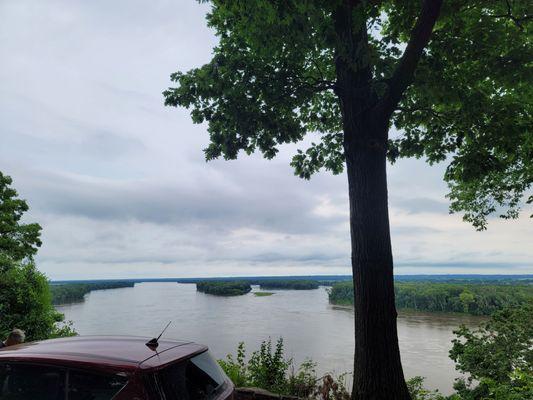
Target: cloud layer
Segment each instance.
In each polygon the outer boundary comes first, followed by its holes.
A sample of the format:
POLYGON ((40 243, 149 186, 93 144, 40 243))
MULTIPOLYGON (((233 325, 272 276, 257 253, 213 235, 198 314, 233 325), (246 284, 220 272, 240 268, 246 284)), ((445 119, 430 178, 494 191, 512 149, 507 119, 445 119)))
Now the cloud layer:
MULTIPOLYGON (((231 162, 217 161, 206 164, 201 150, 207 143, 206 127, 192 124, 186 110, 163 108, 161 92, 170 84, 168 74, 207 62, 216 40, 204 23, 207 6, 191 1, 160 0, 153 1, 5 0, 0 6, 0 170, 12 176, 19 193, 28 200, 32 209, 28 218, 42 223, 44 244, 38 257, 39 267, 54 279, 122 277, 264 275, 272 274, 347 273, 350 258, 346 177, 320 174, 308 182, 294 177, 288 164, 296 146, 286 146, 275 160, 267 161, 255 155, 231 162)), ((391 219, 397 273, 532 273, 533 267, 528 242, 532 232, 527 217, 512 222, 494 221, 487 232, 479 233, 448 212, 442 180, 443 166, 429 167, 423 161, 407 160, 389 168, 391 219)))

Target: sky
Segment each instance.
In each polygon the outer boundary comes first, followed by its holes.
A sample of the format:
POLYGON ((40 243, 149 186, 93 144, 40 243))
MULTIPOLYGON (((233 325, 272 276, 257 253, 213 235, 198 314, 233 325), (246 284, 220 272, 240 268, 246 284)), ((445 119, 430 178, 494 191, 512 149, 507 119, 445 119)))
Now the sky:
MULTIPOLYGON (((261 159, 260 155, 244 156, 235 161, 218 160, 206 163, 201 150, 209 143, 205 125, 193 125, 187 110, 164 107, 162 93, 171 83, 168 76, 175 71, 184 71, 208 62, 216 39, 204 22, 208 6, 192 0, 0 0, 0 171, 14 178, 14 186, 31 207, 25 221, 41 223, 43 243, 37 258, 38 267, 52 279, 71 279, 335 274, 350 274, 347 177, 321 173, 307 181, 295 177, 289 163, 292 155, 306 144, 285 146, 274 160, 261 159)), ((429 166, 422 160, 403 160, 388 168, 391 226, 396 274, 457 274, 461 273, 510 274, 533 273, 532 224, 525 211, 516 221, 491 220, 487 231, 477 232, 457 215, 448 214, 447 188, 442 178, 445 165, 429 166)))

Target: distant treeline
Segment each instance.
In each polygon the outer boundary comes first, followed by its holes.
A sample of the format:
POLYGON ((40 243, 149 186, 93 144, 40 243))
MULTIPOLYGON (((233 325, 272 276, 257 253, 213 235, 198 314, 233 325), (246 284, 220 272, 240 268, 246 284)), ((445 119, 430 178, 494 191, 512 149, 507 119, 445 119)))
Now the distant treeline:
POLYGON ((524 285, 533 284, 533 275, 488 275, 466 274, 451 274, 449 275, 395 275, 394 278, 395 282, 421 282, 444 283, 454 283, 475 284, 479 284, 483 285, 487 284, 496 285, 524 285))
POLYGON ((100 290, 120 288, 133 287, 135 283, 134 282, 120 281, 105 281, 107 282, 93 283, 80 283, 58 284, 54 284, 50 285, 50 289, 52 297, 52 304, 63 304, 83 301, 85 294, 86 294, 94 290, 100 290))
POLYGON ((285 289, 304 290, 317 289, 320 283, 319 281, 307 280, 273 280, 271 281, 262 282, 259 284, 261 289, 265 289, 269 290, 274 289, 285 289))
MULTIPOLYGON (((124 282, 136 283, 147 282, 174 282, 195 284, 199 282, 210 281, 242 281, 250 283, 252 285, 260 285, 267 282, 283 280, 284 281, 296 281, 306 280, 319 282, 320 285, 327 286, 343 281, 352 281, 351 275, 301 275, 299 276, 270 276, 248 277, 227 277, 205 278, 155 278, 123 279, 119 281, 124 282)), ((533 275, 500 275, 460 274, 448 274, 446 275, 397 275, 393 278, 398 282, 422 282, 455 283, 482 284, 514 285, 515 284, 533 284, 533 275)), ((80 280, 76 281, 53 281, 52 284, 95 284, 113 282, 117 280, 80 280)))
POLYGON ((250 283, 241 281, 204 281, 198 282, 196 284, 197 291, 209 294, 220 296, 232 296, 243 295, 249 293, 251 289, 250 283))
MULTIPOLYGON (((400 309, 408 309, 433 312, 449 312, 468 313, 474 315, 489 315, 506 306, 516 306, 524 303, 529 299, 533 299, 533 285, 506 285, 498 284, 487 285, 456 283, 402 282, 395 282, 396 307, 400 309)), ((333 285, 329 292, 329 299, 332 304, 353 305, 353 287, 352 282, 342 282, 333 285)))

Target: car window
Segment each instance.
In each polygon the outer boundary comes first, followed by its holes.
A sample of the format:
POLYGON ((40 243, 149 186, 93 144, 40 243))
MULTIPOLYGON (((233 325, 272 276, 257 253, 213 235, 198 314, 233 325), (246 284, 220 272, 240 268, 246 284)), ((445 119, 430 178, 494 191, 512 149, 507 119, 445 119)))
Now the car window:
POLYGON ((0 399, 5 400, 65 400, 65 371, 58 368, 47 366, 0 363, 0 399))
POLYGON ((166 397, 173 400, 209 400, 216 399, 217 395, 224 386, 225 380, 225 376, 223 372, 216 362, 207 351, 192 358, 166 368, 162 372, 160 378, 166 397))
POLYGON ((127 379, 123 377, 114 375, 100 375, 79 371, 71 370, 69 371, 68 386, 68 400, 110 400, 124 387, 127 382, 127 379))

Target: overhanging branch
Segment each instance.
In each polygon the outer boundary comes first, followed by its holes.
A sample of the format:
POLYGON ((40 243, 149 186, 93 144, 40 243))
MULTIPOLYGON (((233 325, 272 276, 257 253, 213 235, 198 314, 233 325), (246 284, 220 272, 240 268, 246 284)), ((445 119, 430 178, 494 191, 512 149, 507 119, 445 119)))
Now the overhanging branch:
POLYGON ((384 113, 387 117, 390 116, 398 104, 403 94, 412 81, 417 66, 424 49, 428 43, 435 24, 438 19, 443 0, 424 0, 420 14, 417 20, 404 53, 398 63, 392 76, 388 81, 388 92, 376 107, 380 113, 384 113))

